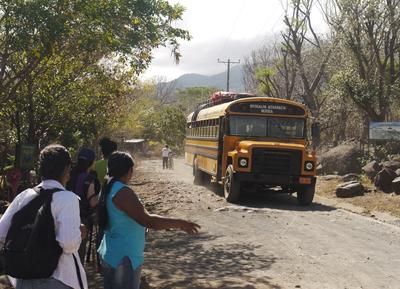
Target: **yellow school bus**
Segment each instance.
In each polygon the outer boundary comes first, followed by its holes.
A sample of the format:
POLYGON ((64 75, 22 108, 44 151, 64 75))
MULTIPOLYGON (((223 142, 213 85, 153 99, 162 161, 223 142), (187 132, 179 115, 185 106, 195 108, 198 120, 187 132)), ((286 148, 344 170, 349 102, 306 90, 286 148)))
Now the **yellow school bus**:
POLYGON ((187 118, 187 134, 185 146, 185 162, 193 167, 194 184, 203 185, 212 180, 223 185, 225 198, 229 202, 237 202, 241 194, 247 191, 246 188, 257 185, 273 187, 280 187, 285 191, 292 193, 296 192, 299 205, 310 205, 314 197, 316 178, 316 156, 311 147, 310 130, 312 119, 310 114, 304 105, 293 101, 282 99, 245 95, 245 97, 218 104, 209 102, 198 106, 187 118))

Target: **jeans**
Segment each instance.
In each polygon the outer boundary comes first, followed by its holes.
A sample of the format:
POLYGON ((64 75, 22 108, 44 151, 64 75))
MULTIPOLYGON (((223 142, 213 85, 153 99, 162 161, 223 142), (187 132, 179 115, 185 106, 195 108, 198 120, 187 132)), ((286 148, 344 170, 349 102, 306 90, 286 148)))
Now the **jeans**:
POLYGON ((73 289, 60 281, 53 278, 47 278, 45 279, 31 279, 27 280, 21 279, 17 279, 16 284, 16 289, 73 289))
POLYGON ((125 256, 121 261, 121 263, 114 269, 103 260, 102 261, 102 267, 104 282, 104 289, 140 289, 140 282, 141 266, 134 270, 132 266, 131 262, 129 258, 125 256))
POLYGON ((164 157, 162 158, 163 162, 163 169, 168 169, 168 157, 164 157))

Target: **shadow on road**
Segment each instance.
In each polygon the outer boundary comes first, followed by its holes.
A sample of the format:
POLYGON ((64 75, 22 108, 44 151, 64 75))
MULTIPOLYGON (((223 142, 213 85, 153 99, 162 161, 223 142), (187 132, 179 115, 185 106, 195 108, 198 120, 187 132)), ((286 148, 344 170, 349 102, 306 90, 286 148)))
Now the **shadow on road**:
MULTIPOLYGON (((236 204, 238 205, 247 207, 252 208, 266 208, 283 210, 292 211, 332 211, 337 209, 334 207, 325 205, 315 202, 308 206, 302 206, 298 204, 297 199, 295 195, 291 195, 287 193, 283 193, 272 190, 265 189, 261 191, 246 191, 241 193, 240 201, 236 204)), ((214 183, 211 184, 206 187, 216 194, 223 197, 223 190, 222 186, 214 183)))
MULTIPOLYGON (((227 288, 231 289, 240 288, 250 289, 259 288, 269 288, 278 289, 282 287, 273 284, 270 278, 261 278, 255 276, 254 272, 261 271, 266 272, 275 261, 275 257, 258 256, 255 252, 257 246, 250 244, 213 244, 212 241, 220 237, 202 234, 193 237, 174 231, 176 232, 157 232, 150 235, 148 241, 145 266, 151 273, 152 278, 156 278, 158 283, 156 288, 164 289, 181 288, 196 288, 200 289, 211 288, 227 288)), ((150 279, 150 284, 154 283, 150 279)))

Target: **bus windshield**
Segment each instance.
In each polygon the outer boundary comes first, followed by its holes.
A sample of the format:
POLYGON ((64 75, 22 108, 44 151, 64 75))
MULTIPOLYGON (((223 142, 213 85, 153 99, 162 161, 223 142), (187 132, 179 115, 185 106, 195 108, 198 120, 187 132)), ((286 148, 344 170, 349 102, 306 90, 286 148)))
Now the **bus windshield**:
POLYGON ((258 116, 231 116, 229 119, 229 135, 248 137, 260 137, 283 138, 304 138, 305 124, 305 119, 289 118, 266 117, 258 116))

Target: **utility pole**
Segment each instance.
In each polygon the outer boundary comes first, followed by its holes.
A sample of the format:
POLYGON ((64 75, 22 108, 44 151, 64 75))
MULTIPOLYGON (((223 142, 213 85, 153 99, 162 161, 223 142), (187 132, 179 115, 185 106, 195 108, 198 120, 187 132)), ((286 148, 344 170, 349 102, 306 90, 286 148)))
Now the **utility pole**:
POLYGON ((236 61, 237 62, 231 61, 228 57, 228 60, 226 61, 220 61, 220 59, 217 60, 219 64, 220 63, 226 64, 228 65, 227 68, 227 86, 226 91, 229 92, 230 73, 230 65, 233 64, 239 64, 240 62, 240 60, 236 61))

